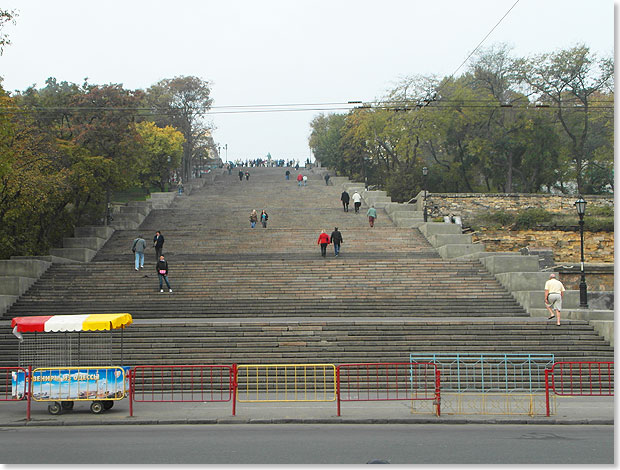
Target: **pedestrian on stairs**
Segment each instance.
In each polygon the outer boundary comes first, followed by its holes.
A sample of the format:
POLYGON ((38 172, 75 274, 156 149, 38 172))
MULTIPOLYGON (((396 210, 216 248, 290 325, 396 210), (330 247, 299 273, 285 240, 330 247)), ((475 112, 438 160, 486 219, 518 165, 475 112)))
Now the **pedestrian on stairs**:
POLYGON ((329 185, 330 176, 329 173, 326 173, 324 177, 326 185, 329 185))
POLYGON ((348 212, 348 208, 350 199, 349 193, 345 190, 344 190, 341 195, 341 200, 343 205, 344 211, 344 212, 348 212))
POLYGON ((306 186, 307 184, 308 177, 305 175, 304 174, 302 178, 303 182, 303 186, 306 186))
POLYGON ((287 169, 285 173, 285 177, 287 181, 290 179, 290 171, 287 169))
POLYGON ((146 248, 146 243, 141 234, 135 239, 134 239, 132 247, 132 251, 135 255, 135 270, 138 271, 139 269, 144 267, 144 252, 146 248))
POLYGON ((244 180, 243 179, 244 173, 241 169, 238 174, 239 176, 240 181, 244 180))
POLYGON ((298 186, 301 187, 302 185, 303 176, 302 176, 300 172, 297 177, 298 186))
POLYGON ((321 256, 324 257, 326 256, 326 248, 330 241, 329 237, 330 236, 325 233, 325 230, 322 230, 321 234, 320 234, 318 239, 317 244, 319 244, 321 248, 321 256))
POLYGON ((160 231, 157 231, 154 237, 153 241, 153 245, 155 249, 156 255, 156 262, 158 261, 160 256, 162 252, 164 241, 164 237, 161 233, 160 231))
POLYGON ((170 293, 172 293, 172 291, 168 278, 169 269, 167 261, 164 259, 164 255, 161 255, 156 265, 156 271, 158 275, 160 292, 163 292, 163 281, 165 281, 170 293))
POLYGON ((245 173, 246 181, 249 181, 250 174, 249 171, 246 171, 245 173))
POLYGON ((331 244, 332 242, 334 246, 335 256, 337 257, 339 256, 340 248, 341 243, 343 242, 343 238, 341 233, 336 226, 335 228, 331 235, 331 244))
POLYGON ((266 210, 263 209, 260 217, 263 228, 266 228, 267 226, 268 214, 267 215, 266 210))
POLYGON ((545 306, 551 315, 547 318, 550 320, 557 317, 556 323, 557 327, 561 325, 560 321, 562 305, 562 301, 565 289, 562 283, 557 279, 555 274, 551 273, 548 281, 546 281, 544 289, 544 296, 545 306))
POLYGON ((373 205, 368 209, 367 214, 368 218, 370 227, 374 227, 374 222, 377 217, 377 213, 375 207, 374 209, 374 205, 373 205))
POLYGON ((251 224, 251 228, 255 228, 255 226, 258 220, 258 216, 256 211, 254 208, 251 212, 249 219, 251 224))
POLYGON ((353 200, 354 204, 355 213, 359 213, 359 209, 361 205, 361 198, 360 194, 356 191, 355 190, 351 198, 353 200))

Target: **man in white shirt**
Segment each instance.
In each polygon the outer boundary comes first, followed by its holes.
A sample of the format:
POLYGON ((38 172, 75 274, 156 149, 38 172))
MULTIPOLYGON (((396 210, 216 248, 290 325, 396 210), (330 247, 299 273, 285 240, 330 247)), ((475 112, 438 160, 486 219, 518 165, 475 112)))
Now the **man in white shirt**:
POLYGON ((545 305, 550 314, 549 319, 557 318, 556 324, 560 327, 560 320, 562 305, 562 300, 565 290, 563 284, 557 279, 555 274, 551 272, 549 280, 545 284, 545 305))
POLYGON ((359 209, 361 205, 361 198, 360 194, 356 191, 355 191, 352 196, 351 199, 353 200, 354 204, 355 213, 359 213, 359 209))

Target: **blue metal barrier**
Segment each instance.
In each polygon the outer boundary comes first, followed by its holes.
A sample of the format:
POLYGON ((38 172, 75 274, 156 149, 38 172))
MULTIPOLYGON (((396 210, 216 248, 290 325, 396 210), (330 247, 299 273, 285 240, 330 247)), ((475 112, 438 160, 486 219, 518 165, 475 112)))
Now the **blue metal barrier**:
POLYGON ((511 393, 529 393, 545 391, 545 369, 551 367, 554 362, 554 354, 488 353, 467 353, 410 353, 410 362, 428 362, 436 364, 441 373, 442 381, 442 391, 488 393, 492 392, 511 393))

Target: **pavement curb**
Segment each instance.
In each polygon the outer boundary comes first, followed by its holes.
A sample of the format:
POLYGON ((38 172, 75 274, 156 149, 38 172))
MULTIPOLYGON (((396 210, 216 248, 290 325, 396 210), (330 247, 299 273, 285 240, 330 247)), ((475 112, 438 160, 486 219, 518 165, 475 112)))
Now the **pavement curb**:
POLYGON ((245 418, 241 419, 231 418, 215 418, 211 419, 172 419, 152 420, 154 419, 95 421, 37 421, 5 423, 0 423, 0 427, 25 427, 74 426, 125 425, 212 425, 271 424, 275 425, 288 424, 336 424, 349 425, 366 424, 371 425, 404 424, 413 425, 417 424, 460 425, 474 424, 501 425, 577 425, 614 425, 614 419, 554 419, 547 420, 535 419, 456 419, 396 418, 259 418, 245 418))

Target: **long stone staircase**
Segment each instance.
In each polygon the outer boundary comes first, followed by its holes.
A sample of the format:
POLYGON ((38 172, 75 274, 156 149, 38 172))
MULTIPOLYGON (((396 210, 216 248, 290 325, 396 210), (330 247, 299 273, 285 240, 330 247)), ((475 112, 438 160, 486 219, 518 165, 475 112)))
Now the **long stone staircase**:
POLYGON ((0 365, 17 365, 17 341, 10 333, 8 322, 14 316, 129 312, 135 322, 124 331, 124 364, 172 364, 399 362, 408 361, 410 353, 456 352, 554 354, 557 360, 613 360, 613 348, 583 320, 567 320, 559 327, 543 318, 531 318, 500 283, 478 260, 444 260, 417 228, 396 227, 382 208, 374 228, 369 227, 363 206, 360 214, 342 211, 339 186, 326 186, 320 173, 303 170, 309 179, 307 187, 298 187, 294 177, 286 182, 283 169, 250 168, 250 181, 226 174, 218 175, 213 182, 176 199, 168 209, 153 209, 136 230, 116 230, 90 262, 53 264, 7 312, 0 323, 0 365), (153 248, 147 249, 145 269, 135 272, 130 244, 141 233, 149 243, 157 229, 165 235, 164 253, 169 263, 173 293, 159 293, 153 248), (327 257, 322 259, 316 240, 322 229, 329 233, 337 226, 345 237, 340 257, 335 258, 330 245, 327 257), (250 209, 266 209, 269 215, 268 227, 249 228, 250 209))

